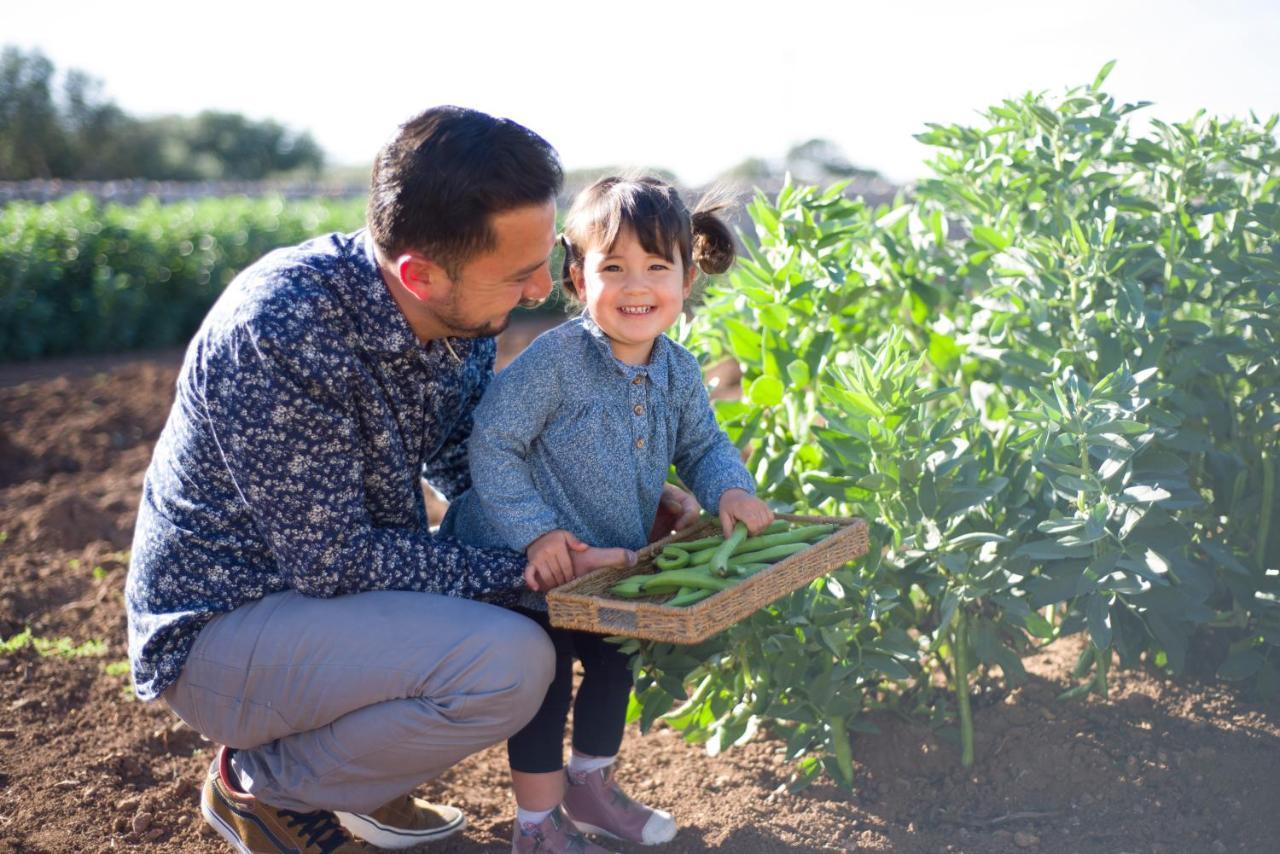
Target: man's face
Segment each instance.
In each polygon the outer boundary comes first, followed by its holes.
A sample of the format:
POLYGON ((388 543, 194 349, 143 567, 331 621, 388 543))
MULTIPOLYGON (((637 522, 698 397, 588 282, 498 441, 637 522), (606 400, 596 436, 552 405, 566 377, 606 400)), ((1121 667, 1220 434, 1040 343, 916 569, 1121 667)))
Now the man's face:
POLYGON ((549 259, 555 240, 555 203, 550 200, 545 203, 512 209, 493 215, 489 221, 497 242, 493 249, 471 259, 430 304, 431 311, 451 336, 466 337, 495 336, 507 327, 510 313, 521 300, 543 300, 550 294, 552 287, 549 259))

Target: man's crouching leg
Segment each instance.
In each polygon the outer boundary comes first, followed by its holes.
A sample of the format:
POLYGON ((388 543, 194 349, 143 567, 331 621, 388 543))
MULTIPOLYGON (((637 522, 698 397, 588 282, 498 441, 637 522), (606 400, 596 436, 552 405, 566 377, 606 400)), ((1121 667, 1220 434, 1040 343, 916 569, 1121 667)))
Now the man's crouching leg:
POLYGON ((486 604, 421 593, 376 592, 329 599, 309 599, 294 593, 276 594, 213 619, 200 634, 179 680, 165 695, 172 708, 198 732, 235 750, 230 757, 231 782, 261 804, 290 813, 325 811, 339 814, 359 835, 384 847, 408 847, 461 828, 461 816, 442 806, 433 821, 426 804, 408 795, 420 783, 432 779, 468 755, 507 738, 534 717, 554 673, 554 652, 543 629, 518 614, 486 604), (407 832, 402 824, 427 824, 407 832))

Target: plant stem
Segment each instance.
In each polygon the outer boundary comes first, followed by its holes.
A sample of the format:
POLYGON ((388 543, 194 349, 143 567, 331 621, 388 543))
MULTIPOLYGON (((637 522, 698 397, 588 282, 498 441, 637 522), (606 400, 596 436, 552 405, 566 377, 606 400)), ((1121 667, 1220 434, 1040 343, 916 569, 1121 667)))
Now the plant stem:
POLYGON ((1102 649, 1095 646, 1094 651, 1096 667, 1093 689, 1094 693, 1105 698, 1108 696, 1109 689, 1108 684, 1108 673, 1111 655, 1110 648, 1102 649))
POLYGON ((1275 486, 1275 478, 1274 461, 1268 459, 1267 450, 1261 450, 1262 475, 1263 479, 1262 512, 1255 549, 1255 561, 1260 570, 1266 571, 1266 559, 1270 525, 1272 520, 1275 486))
POLYGON ((954 684, 960 725, 961 747, 961 763, 963 767, 971 767, 974 758, 973 729, 969 691, 968 633, 967 617, 962 606, 956 610, 955 627, 953 637, 955 668, 954 684))
POLYGON ((837 765, 843 778, 842 782, 852 785, 853 777, 853 768, 850 742, 844 716, 834 716, 829 720, 830 738, 837 765))

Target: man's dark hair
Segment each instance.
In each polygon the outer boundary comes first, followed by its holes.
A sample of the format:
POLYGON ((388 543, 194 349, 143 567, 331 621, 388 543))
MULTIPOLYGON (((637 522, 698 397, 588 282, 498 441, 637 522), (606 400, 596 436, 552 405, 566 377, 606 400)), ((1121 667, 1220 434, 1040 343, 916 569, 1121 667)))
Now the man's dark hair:
POLYGON ((556 151, 542 137, 513 121, 454 106, 440 106, 429 109, 404 124, 378 154, 373 169, 366 219, 372 239, 385 258, 393 258, 406 251, 419 251, 443 267, 454 279, 465 263, 479 253, 493 249, 497 241, 490 224, 491 216, 511 209, 553 200, 563 184, 563 171, 556 151))

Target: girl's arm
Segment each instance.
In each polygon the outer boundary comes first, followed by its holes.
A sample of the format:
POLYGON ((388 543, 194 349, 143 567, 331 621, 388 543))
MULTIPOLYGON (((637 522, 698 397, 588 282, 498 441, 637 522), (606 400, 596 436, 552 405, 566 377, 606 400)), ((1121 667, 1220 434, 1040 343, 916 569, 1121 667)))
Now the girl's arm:
POLYGON ((674 463, 679 476, 709 513, 719 515, 719 498, 728 489, 740 489, 752 495, 756 492, 754 481, 741 460, 740 453, 717 423, 696 359, 690 354, 686 354, 687 363, 680 365, 688 390, 679 409, 674 463))
POLYGON ((559 527, 555 512, 542 498, 535 487, 528 459, 533 442, 546 426, 559 404, 560 396, 555 354, 537 341, 494 377, 475 412, 475 422, 468 446, 472 486, 488 519, 511 549, 522 552, 541 535, 559 527))

